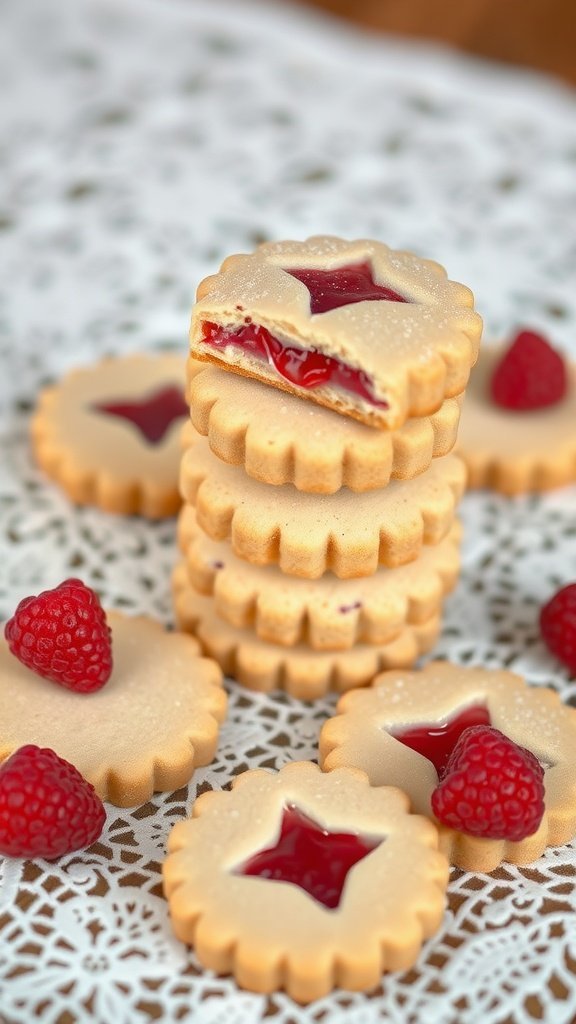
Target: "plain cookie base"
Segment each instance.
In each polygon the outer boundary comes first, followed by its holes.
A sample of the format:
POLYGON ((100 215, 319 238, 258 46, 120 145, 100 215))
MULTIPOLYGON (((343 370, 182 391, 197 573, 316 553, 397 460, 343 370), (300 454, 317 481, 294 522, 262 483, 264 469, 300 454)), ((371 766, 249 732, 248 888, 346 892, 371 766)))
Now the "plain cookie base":
POLYGON ((315 580, 329 570, 342 579, 370 576, 381 564, 391 568, 417 559, 423 544, 436 544, 447 534, 452 525, 457 504, 465 487, 466 471, 463 462, 452 454, 434 460, 426 472, 413 480, 392 482, 381 490, 357 494, 344 488, 333 495, 304 494, 289 484, 276 487, 253 480, 239 467, 227 465, 213 455, 205 438, 197 435, 195 442, 183 455, 181 470, 181 492, 185 501, 195 506, 199 526, 214 540, 230 539, 235 555, 256 565, 277 564, 284 573, 315 580))
MULTIPOLYGON (((32 446, 36 461, 45 474, 64 491, 70 500, 81 505, 93 505, 107 512, 126 515, 139 514, 152 519, 175 516, 181 504, 178 485, 181 419, 172 423, 159 444, 149 445, 134 424, 116 417, 92 411, 90 406, 98 402, 141 399, 163 385, 181 384, 184 392, 184 361, 180 355, 148 353, 109 358, 91 366, 71 371, 59 382, 41 393, 31 423, 32 446)), ((189 361, 188 372, 191 376, 201 368, 200 364, 189 361)))
POLYGON ((185 564, 180 563, 172 575, 175 616, 180 628, 194 634, 207 655, 217 661, 224 673, 250 689, 266 692, 276 689, 284 689, 293 696, 305 700, 314 700, 331 691, 341 692, 368 684, 378 672, 388 668, 413 665, 417 658, 431 649, 437 640, 440 629, 440 615, 418 626, 407 626, 394 641, 385 645, 360 645, 343 652, 318 652, 301 645, 289 649, 261 641, 252 631, 235 628, 223 621, 216 613, 213 600, 199 595, 190 586, 185 564))
POLYGON ((302 492, 332 494, 345 486, 358 493, 385 487, 391 479, 410 479, 425 471, 433 459, 449 454, 456 441, 462 397, 447 399, 436 413, 428 417, 413 418, 397 431, 377 430, 297 396, 282 394, 260 382, 210 366, 198 375, 198 361, 190 360, 191 374, 188 385, 192 422, 197 431, 207 437, 213 453, 224 462, 243 467, 249 477, 271 485, 292 484, 302 492))
POLYGON ((471 378, 462 412, 456 450, 468 467, 468 488, 489 488, 508 496, 547 491, 576 481, 576 366, 570 363, 567 368, 570 385, 568 394, 561 402, 547 408, 522 412, 513 412, 499 407, 490 398, 489 385, 495 366, 504 353, 505 347, 483 347, 471 378))
POLYGON ((276 772, 248 771, 235 778, 232 791, 208 792, 196 799, 190 819, 177 823, 169 836, 167 858, 163 867, 164 888, 175 933, 183 941, 192 944, 202 965, 219 973, 232 973, 240 986, 264 994, 284 988, 292 999, 304 1003, 323 997, 335 986, 359 992, 376 986, 385 970, 406 970, 415 963, 423 941, 439 928, 444 910, 449 864, 437 850, 437 832, 426 819, 408 814, 407 799, 398 789, 372 789, 363 773, 345 770, 325 775, 311 762, 294 762, 276 772), (275 842, 284 806, 292 804, 330 831, 361 833, 384 840, 348 872, 339 907, 329 911, 296 885, 236 874, 233 867, 275 842))
POLYGON ((537 832, 521 841, 477 838, 440 826, 440 847, 454 865, 468 871, 491 872, 503 861, 519 864, 531 863, 541 855, 546 847, 564 844, 576 836, 576 711, 562 704, 557 693, 550 689, 528 686, 520 676, 504 670, 469 668, 440 661, 427 664, 420 672, 386 672, 374 679, 370 687, 344 696, 338 703, 336 716, 326 722, 320 734, 320 762, 325 770, 347 766, 366 771, 373 785, 400 785, 408 795, 414 810, 436 821, 431 811, 430 798, 438 780, 436 770, 429 760, 395 739, 387 730, 391 727, 445 721, 457 710, 478 703, 488 707, 492 724, 515 742, 531 750, 547 768, 545 774, 545 813, 537 832))
POLYGON ((417 560, 395 569, 380 568, 374 575, 357 580, 342 581, 329 572, 318 580, 310 581, 285 575, 275 566, 256 566, 236 558, 228 543, 212 541, 197 525, 194 509, 186 504, 181 511, 178 523, 178 540, 188 568, 189 582, 198 593, 214 598, 215 612, 234 627, 252 629, 262 641, 289 647, 302 643, 318 651, 346 650, 357 644, 388 644, 398 636, 406 625, 419 625, 440 614, 443 600, 456 584, 460 568, 460 524, 456 521, 447 537, 436 546, 424 546, 417 560))
POLYGON ((112 630, 113 670, 109 681, 94 694, 78 694, 33 674, 11 654, 5 641, 0 642, 0 762, 27 743, 50 748, 75 766, 94 787, 101 798, 119 806, 135 806, 146 802, 155 791, 172 791, 188 783, 196 766, 210 764, 216 750, 219 727, 225 716, 226 704, 221 671, 214 662, 200 656, 199 645, 188 635, 168 632, 148 617, 130 617, 108 611, 107 618, 112 630))

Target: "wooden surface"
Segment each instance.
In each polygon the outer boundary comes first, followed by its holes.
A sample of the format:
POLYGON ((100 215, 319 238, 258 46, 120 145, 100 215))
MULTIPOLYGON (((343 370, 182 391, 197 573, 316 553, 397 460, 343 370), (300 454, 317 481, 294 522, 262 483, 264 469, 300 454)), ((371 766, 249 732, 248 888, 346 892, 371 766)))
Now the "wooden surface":
POLYGON ((576 0, 303 0, 308 4, 372 29, 443 41, 481 56, 549 71, 576 85, 576 0))

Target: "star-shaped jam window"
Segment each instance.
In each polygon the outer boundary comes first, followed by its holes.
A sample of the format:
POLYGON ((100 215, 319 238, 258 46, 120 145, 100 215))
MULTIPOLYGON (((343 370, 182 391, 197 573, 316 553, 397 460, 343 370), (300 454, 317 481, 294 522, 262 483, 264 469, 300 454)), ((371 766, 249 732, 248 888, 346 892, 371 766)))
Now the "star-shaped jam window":
POLYGON ((441 778, 452 751, 464 730, 470 727, 480 725, 491 725, 490 713, 484 705, 469 705, 443 722, 429 723, 420 723, 413 726, 393 728, 389 731, 393 737, 430 760, 441 778))
POLYGON ((373 269, 370 261, 348 265, 328 270, 311 268, 283 269, 306 286, 310 294, 311 314, 320 314, 347 305, 365 301, 383 300, 397 302, 408 302, 406 298, 387 286, 376 283, 373 277, 373 269))
POLYGON ((350 869, 379 845, 382 840, 369 839, 353 833, 340 833, 330 832, 294 805, 284 807, 279 838, 274 846, 259 851, 236 869, 237 874, 260 877, 268 880, 289 882, 301 888, 317 901, 331 910, 339 906, 344 885, 350 869))
POLYGON ((175 385, 166 385, 156 390, 140 400, 117 400, 109 402, 97 403, 90 407, 94 411, 129 421, 134 425, 149 444, 160 444, 174 421, 187 415, 188 409, 181 388, 175 385))

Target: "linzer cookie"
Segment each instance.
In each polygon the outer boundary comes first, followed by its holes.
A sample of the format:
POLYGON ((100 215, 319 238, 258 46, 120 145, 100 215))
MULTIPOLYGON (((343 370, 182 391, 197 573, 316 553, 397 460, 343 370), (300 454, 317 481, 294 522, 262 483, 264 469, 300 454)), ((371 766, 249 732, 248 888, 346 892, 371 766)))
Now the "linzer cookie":
POLYGON ((180 513, 179 526, 180 545, 185 556, 190 582, 198 592, 214 597, 214 610, 229 623, 240 628, 252 628, 262 640, 281 645, 307 644, 314 650, 344 650, 361 643, 387 644, 397 636, 407 624, 422 624, 440 613, 443 599, 456 583, 460 567, 459 544, 461 530, 457 522, 443 541, 434 546, 424 546, 418 560, 396 569, 379 569, 373 576, 343 582, 329 572, 314 582, 287 576, 273 566, 259 567, 238 559, 227 542, 213 542, 197 525, 193 507, 185 506, 180 513))
POLYGON ((442 920, 448 876, 448 861, 438 852, 436 831, 427 820, 408 813, 407 798, 395 788, 371 789, 364 774, 345 769, 325 776, 309 761, 288 764, 277 773, 258 770, 238 775, 230 792, 206 792, 195 801, 190 819, 176 823, 168 840, 168 855, 162 870, 173 928, 179 939, 192 944, 202 965, 219 973, 232 973, 241 987, 264 993, 282 989, 302 1004, 323 996, 336 986, 358 992, 377 986, 383 971, 408 969, 417 959, 423 940, 434 933, 442 920))
MULTIPOLYGON (((385 487, 391 479, 409 479, 425 471, 433 459, 448 454, 455 444, 460 413, 461 397, 446 400, 434 415, 409 419, 399 430, 383 432, 293 395, 281 394, 258 381, 208 366, 190 382, 191 417, 198 432, 208 437, 211 449, 223 461, 243 467, 250 477, 269 484, 279 485, 290 483, 300 490, 312 493, 333 493, 343 486, 359 492, 385 487)), ((199 364, 191 359, 194 372, 199 364)))
POLYGON ((398 785, 409 795, 413 809, 436 820, 440 829, 440 847, 457 867, 475 871, 492 871, 502 860, 523 864, 537 859, 548 845, 564 844, 576 835, 576 710, 562 705, 557 694, 549 689, 528 687, 522 678, 505 670, 469 669, 445 662, 435 662, 418 672, 387 672, 377 677, 369 688, 345 695, 337 706, 338 716, 325 723, 320 736, 320 758, 325 771, 352 765, 366 771, 373 786, 398 785))
MULTIPOLYGON (((137 513, 153 518, 173 515, 179 509, 178 470, 180 454, 179 431, 188 411, 184 398, 184 363, 179 355, 133 355, 107 359, 93 366, 71 371, 56 385, 42 392, 32 422, 33 449, 38 464, 76 503, 96 505, 106 511, 125 514, 137 513)), ((193 362, 188 372, 195 372, 193 362)))
POLYGON ((132 618, 113 612, 108 613, 114 663, 110 677, 96 693, 74 692, 35 674, 12 655, 5 640, 0 641, 0 762, 18 748, 30 744, 50 748, 73 765, 92 784, 101 798, 120 806, 133 806, 148 800, 156 790, 172 791, 188 782, 196 766, 208 764, 215 755, 219 724, 225 716, 226 701, 220 669, 214 662, 200 656, 199 646, 190 636, 164 631, 159 624, 145 617, 132 618))
POLYGON ((199 525, 213 540, 231 539, 232 549, 239 557, 257 564, 277 564, 283 572, 313 580, 329 570, 341 578, 366 576, 376 571, 379 564, 395 567, 418 557, 423 544, 436 544, 446 535, 452 524, 456 505, 465 486, 465 466, 455 455, 434 460, 428 470, 413 480, 392 482, 382 490, 357 494, 345 488, 332 495, 311 495, 297 491, 291 484, 274 487, 252 480, 240 468, 225 464, 213 455, 205 438, 199 437, 182 458, 181 487, 184 500, 195 505, 199 525))
POLYGON ((484 349, 472 375, 460 427, 458 450, 468 466, 470 488, 489 487, 507 495, 544 491, 576 481, 576 365, 562 363, 561 357, 536 335, 523 331, 510 346, 495 346, 484 349))
POLYGON ((437 614, 422 624, 406 626, 394 640, 384 645, 359 644, 346 651, 315 651, 303 644, 288 647, 267 643, 257 637, 253 631, 232 626, 218 616, 212 599, 197 594, 190 585, 185 564, 179 564, 173 575, 173 585, 175 616, 180 628, 193 633, 199 640, 205 653, 218 662, 224 673, 251 689, 267 692, 276 689, 286 689, 292 696, 311 701, 332 690, 340 692, 369 683, 378 672, 387 668, 412 665, 420 655, 431 649, 437 639, 440 627, 440 618, 437 614))
POLYGON ((462 393, 477 355, 482 322, 473 309, 473 295, 465 286, 449 281, 442 266, 404 252, 395 252, 382 243, 366 240, 350 242, 320 235, 303 242, 266 243, 252 254, 228 257, 217 275, 205 279, 199 286, 191 326, 191 349, 193 357, 210 361, 280 389, 302 395, 319 404, 381 429, 396 430, 411 416, 427 416, 439 409, 445 399, 462 393))

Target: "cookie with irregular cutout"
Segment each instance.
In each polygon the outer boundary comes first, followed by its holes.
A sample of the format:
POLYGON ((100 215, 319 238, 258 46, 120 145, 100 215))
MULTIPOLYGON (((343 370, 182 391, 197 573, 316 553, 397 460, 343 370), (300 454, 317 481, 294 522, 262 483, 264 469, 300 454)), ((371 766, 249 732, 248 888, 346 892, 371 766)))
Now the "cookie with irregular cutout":
POLYGON ((359 992, 377 986, 383 971, 408 969, 418 957, 423 940, 435 933, 443 918, 448 872, 447 859, 437 851, 437 832, 426 819, 408 813, 406 796, 394 788, 371 789, 364 774, 346 769, 325 776, 311 762, 294 762, 273 773, 259 768, 236 776, 231 791, 203 793, 194 803, 191 818, 176 823, 169 837, 162 878, 176 937, 193 945, 202 965, 219 973, 232 973, 240 987, 264 993, 282 988, 301 1004, 324 996, 335 986, 359 992))
POLYGON ((424 623, 405 627, 393 641, 384 645, 357 645, 349 650, 333 652, 315 651, 302 644, 289 648, 268 643, 258 638, 253 631, 232 626, 218 616, 212 599, 196 594, 189 582, 186 566, 182 563, 177 566, 173 576, 173 588, 175 615, 180 628, 193 633, 199 640, 205 653, 216 660, 224 672, 248 688, 265 692, 275 689, 283 689, 299 699, 314 700, 332 690, 340 692, 369 683, 376 673, 387 668, 413 665, 417 658, 431 649, 436 642, 440 628, 440 616, 436 615, 424 623))
POLYGON ((455 865, 467 870, 489 872, 505 861, 522 864, 536 860, 548 845, 559 845, 572 839, 576 833, 576 711, 561 704, 558 694, 548 688, 530 688, 520 676, 504 670, 466 668, 446 662, 432 662, 419 672, 387 672, 377 677, 367 689, 346 695, 338 704, 337 715, 325 724, 320 735, 320 757, 324 771, 351 765, 366 771, 373 786, 397 785, 407 793, 416 812, 433 818, 430 800, 450 754, 463 730, 475 725, 492 725, 515 743, 529 750, 544 767, 545 813, 536 832, 521 840, 482 838, 440 826, 440 847, 455 865))
POLYGON ((108 682, 98 691, 88 695, 68 690, 36 675, 13 656, 3 638, 0 642, 0 762, 26 743, 49 748, 74 765, 95 788, 101 798, 119 806, 135 806, 148 800, 155 791, 173 791, 188 782, 196 766, 209 764, 215 755, 219 725, 224 719, 226 707, 221 671, 215 663, 201 656, 198 644, 187 634, 168 632, 148 617, 129 617, 109 610, 107 618, 112 631, 114 666, 108 682))
POLYGON ((421 624, 440 613, 443 598, 456 584, 460 567, 459 543, 461 534, 460 523, 455 523, 447 537, 436 546, 424 546, 418 560, 395 569, 380 568, 374 575, 357 580, 342 581, 329 572, 314 582, 287 576, 274 566, 256 566, 236 558, 228 543, 212 541, 197 525, 194 509, 186 504, 180 513, 178 530, 181 549, 185 556, 190 582, 199 593, 214 596, 215 611, 231 624, 240 628, 252 628, 262 640, 287 647, 305 643, 315 650, 345 650, 356 644, 388 644, 408 625, 421 624))
POLYGON ((190 331, 192 355, 306 398, 385 431, 397 429, 410 417, 427 416, 439 409, 444 400, 465 390, 471 366, 476 362, 482 326, 481 318, 473 310, 473 295, 467 287, 449 280, 442 266, 371 240, 347 241, 330 236, 317 236, 302 242, 265 243, 252 254, 230 256, 218 272, 199 285, 190 331))
POLYGON ((437 412, 428 417, 411 418, 397 431, 378 430, 288 393, 280 395, 261 382, 208 366, 203 373, 195 375, 190 387, 191 417, 196 430, 208 438, 211 449, 223 461, 242 467, 251 478, 273 485, 292 483, 299 491, 332 494, 344 486, 359 492, 385 487, 391 479, 410 479, 425 471, 433 459, 449 454, 456 441, 462 396, 446 400, 437 412))
POLYGON ((198 524, 214 540, 230 539, 234 552, 241 558, 259 565, 277 564, 284 573, 314 580, 329 570, 341 578, 355 578, 372 574, 380 564, 395 568, 419 556, 423 544, 436 544, 446 535, 453 522, 456 506, 465 486, 465 466, 454 454, 434 460, 427 471, 411 481, 393 481, 384 489, 357 494, 344 487, 334 495, 313 495, 300 492, 290 484, 276 487, 250 479, 242 469, 222 462, 213 455, 205 438, 199 437, 182 457, 181 489, 184 499, 195 506, 198 524))
POLYGON ((509 496, 552 489, 576 481, 576 365, 572 364, 567 367, 569 385, 563 400, 542 408, 523 411, 509 410, 498 405, 490 398, 490 382, 496 366, 502 357, 504 348, 494 346, 483 350, 471 378, 462 414, 457 447, 468 468, 468 487, 473 488, 490 488, 509 496))
MULTIPOLYGON (((180 450, 179 436, 182 422, 189 415, 184 396, 184 360, 176 354, 137 354, 106 359, 95 365, 71 371, 57 384, 41 392, 31 425, 33 449, 36 460, 45 473, 63 489, 71 500, 80 504, 95 505, 108 512, 142 515, 157 518, 174 515, 181 504, 178 489, 180 450)), ((189 374, 201 365, 191 362, 189 374)))

